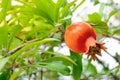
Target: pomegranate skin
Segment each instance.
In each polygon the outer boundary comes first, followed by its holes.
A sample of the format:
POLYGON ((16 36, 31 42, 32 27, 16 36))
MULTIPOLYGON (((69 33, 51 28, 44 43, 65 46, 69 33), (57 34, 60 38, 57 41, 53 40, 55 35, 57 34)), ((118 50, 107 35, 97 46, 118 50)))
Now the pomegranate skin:
POLYGON ((96 59, 96 55, 102 56, 101 51, 102 48, 103 50, 108 49, 103 45, 106 43, 98 42, 96 40, 96 33, 94 31, 93 27, 87 23, 83 22, 76 22, 78 23, 74 23, 69 26, 66 30, 64 36, 65 41, 68 47, 73 51, 77 53, 81 53, 79 54, 85 53, 87 56, 88 59, 91 55, 92 60, 93 59, 94 60, 96 59))
POLYGON ((83 22, 78 22, 71 24, 67 29, 65 32, 64 37, 65 42, 69 48, 73 51, 77 53, 84 53, 88 51, 89 50, 89 46, 92 45, 90 44, 91 45, 87 44, 88 39, 90 39, 89 43, 93 43, 91 44, 94 45, 95 45, 96 41, 95 42, 96 38, 96 35, 92 27, 92 26, 87 23, 83 22))

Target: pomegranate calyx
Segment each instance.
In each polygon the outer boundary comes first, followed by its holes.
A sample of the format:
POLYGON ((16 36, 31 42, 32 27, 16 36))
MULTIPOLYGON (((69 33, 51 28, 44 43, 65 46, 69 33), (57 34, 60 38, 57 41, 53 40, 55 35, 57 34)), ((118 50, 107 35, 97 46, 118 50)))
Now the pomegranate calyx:
POLYGON ((94 61, 96 58, 96 54, 100 56, 102 56, 101 49, 106 50, 104 49, 108 49, 104 46, 105 43, 96 42, 96 46, 90 46, 88 52, 85 54, 87 54, 87 58, 89 58, 91 55, 91 57, 94 61))

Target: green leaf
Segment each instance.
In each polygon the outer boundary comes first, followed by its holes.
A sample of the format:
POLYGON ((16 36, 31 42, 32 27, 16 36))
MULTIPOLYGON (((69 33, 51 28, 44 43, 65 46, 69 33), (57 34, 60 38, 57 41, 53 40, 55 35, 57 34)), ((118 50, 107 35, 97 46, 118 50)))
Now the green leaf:
POLYGON ((103 22, 99 23, 96 23, 95 26, 93 26, 97 34, 98 33, 104 35, 109 33, 108 30, 107 24, 103 22))
POLYGON ((62 14, 61 18, 64 18, 67 14, 69 11, 71 6, 72 7, 74 5, 77 0, 75 0, 71 2, 64 6, 65 7, 61 10, 61 14, 62 14))
POLYGON ((43 52, 55 55, 56 56, 61 57, 67 60, 72 63, 72 64, 77 65, 72 59, 60 53, 56 52, 44 51, 43 52))
POLYGON ((95 12, 96 13, 90 14, 88 16, 88 23, 90 23, 94 28, 97 34, 98 33, 103 35, 108 34, 109 34, 108 29, 107 23, 102 21, 101 18, 100 14, 95 12))
POLYGON ((57 39, 51 38, 47 38, 39 41, 32 42, 27 44, 19 50, 12 55, 11 56, 12 61, 13 60, 17 58, 19 55, 20 54, 26 50, 27 49, 31 47, 32 46, 36 45, 40 45, 47 42, 56 41, 60 41, 57 39))
POLYGON ((64 65, 62 61, 55 61, 49 62, 45 61, 47 62, 40 62, 39 64, 44 66, 41 66, 50 70, 59 72, 65 75, 70 75, 70 68, 69 70, 68 66, 64 65))
POLYGON ((8 44, 8 48, 9 48, 13 40, 13 39, 22 28, 20 25, 16 25, 16 27, 15 25, 10 34, 10 36, 8 44))
POLYGON ((99 13, 95 12, 96 13, 90 14, 88 16, 88 22, 93 23, 97 23, 101 22, 101 17, 99 13))
POLYGON ((11 0, 2 0, 2 6, 1 4, 2 10, 0 14, 0 20, 5 20, 6 14, 7 14, 7 10, 10 8, 11 4, 11 0))
POLYGON ((46 62, 58 61, 62 61, 64 65, 65 64, 67 66, 72 66, 73 64, 73 63, 66 59, 62 57, 58 56, 53 56, 55 57, 52 57, 46 60, 43 60, 44 62, 48 61, 46 62))
POLYGON ((0 80, 9 80, 10 74, 11 69, 3 69, 1 73, 0 71, 0 80))
POLYGON ((88 60, 88 65, 87 63, 85 68, 86 76, 95 76, 97 74, 97 70, 95 66, 91 63, 91 59, 89 62, 88 60))
MULTIPOLYGON (((114 68, 107 71, 100 72, 103 74, 101 75, 110 75, 112 73, 118 74, 119 76, 120 69, 120 65, 119 65, 115 67, 114 68)), ((118 78, 118 80, 119 80, 119 79, 118 78)))
POLYGON ((82 0, 75 8, 73 8, 72 12, 74 12, 77 8, 78 10, 78 6, 79 8, 85 1, 86 0, 82 0))
POLYGON ((54 21, 55 21, 57 22, 59 15, 60 17, 59 12, 63 2, 65 1, 63 0, 57 0, 57 4, 56 2, 53 15, 54 21))
POLYGON ((106 7, 106 5, 104 4, 100 4, 99 13, 101 16, 104 16, 104 10, 106 7))
POLYGON ((23 70, 21 68, 19 71, 15 72, 11 75, 9 80, 14 80, 21 74, 23 70))
POLYGON ((115 57, 118 62, 120 63, 120 54, 116 53, 115 57))
POLYGON ((1 37, 0 42, 0 49, 3 45, 4 48, 7 48, 8 38, 8 26, 6 22, 4 21, 3 20, 0 24, 0 39, 1 37))
POLYGON ((32 30, 30 34, 32 35, 33 33, 33 36, 36 32, 36 37, 41 38, 46 38, 47 37, 52 33, 58 29, 49 24, 43 22, 37 21, 36 22, 36 27, 32 30), (46 31, 47 31, 47 32, 46 33, 46 31))
POLYGON ((35 73, 36 69, 35 67, 31 67, 27 69, 26 68, 27 76, 28 74, 31 78, 32 76, 34 71, 35 73))
POLYGON ((32 15, 36 15, 40 17, 42 20, 46 20, 48 23, 53 25, 53 21, 49 15, 45 12, 37 8, 29 7, 26 8, 26 7, 22 9, 21 8, 21 12, 26 15, 28 14, 32 15))
POLYGON ((119 11, 116 10, 112 10, 109 15, 106 21, 107 23, 111 17, 119 11))
POLYGON ((0 72, 4 67, 7 62, 8 62, 9 58, 10 57, 5 57, 7 58, 0 58, 0 72))
POLYGON ((60 32, 58 34, 57 32, 54 36, 54 38, 59 39, 61 39, 62 35, 60 32))
POLYGON ((118 27, 118 28, 113 30, 113 34, 116 35, 120 35, 120 27, 118 27))
POLYGON ((99 0, 90 0, 94 2, 94 5, 97 5, 99 2, 99 0))
POLYGON ((72 52, 74 51, 70 51, 71 56, 74 61, 75 61, 77 65, 73 65, 73 69, 72 73, 74 80, 80 80, 81 75, 82 71, 82 55, 81 55, 77 53, 72 52))
POLYGON ((55 6, 55 3, 51 0, 34 0, 34 2, 37 8, 36 9, 38 10, 39 14, 40 15, 45 18, 45 19, 49 21, 53 24, 54 19, 53 18, 52 13, 53 15, 53 10, 55 6))

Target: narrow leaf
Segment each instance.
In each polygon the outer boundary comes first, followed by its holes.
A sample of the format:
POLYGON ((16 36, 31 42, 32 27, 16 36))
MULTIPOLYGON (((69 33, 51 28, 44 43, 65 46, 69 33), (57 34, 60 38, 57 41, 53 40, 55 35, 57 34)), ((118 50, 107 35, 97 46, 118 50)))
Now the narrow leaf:
POLYGON ((44 16, 47 20, 52 22, 53 24, 53 17, 52 17, 54 6, 55 8, 55 3, 51 0, 34 0, 34 2, 36 6, 36 8, 37 8, 39 13, 41 13, 39 15, 43 14, 42 15, 44 14, 44 16))
POLYGON ((120 35, 120 28, 116 28, 118 29, 114 29, 113 32, 114 35, 120 35))
POLYGON ((20 54, 26 50, 27 49, 31 47, 32 46, 36 45, 40 45, 47 42, 56 41, 60 41, 57 39, 51 38, 47 38, 42 40, 29 43, 24 46, 19 50, 12 55, 11 56, 12 61, 13 60, 17 58, 16 57, 20 56, 18 55, 20 54))
POLYGON ((56 56, 61 57, 67 60, 71 63, 75 65, 77 65, 72 59, 60 53, 56 52, 44 51, 46 53, 52 54, 56 56))
POLYGON ((114 11, 111 11, 109 15, 107 20, 105 21, 108 22, 111 17, 119 11, 115 10, 112 10, 114 11))
POLYGON ((62 15, 61 18, 64 18, 67 14, 70 9, 70 7, 72 7, 77 0, 75 0, 71 2, 66 5, 61 11, 62 15))
POLYGON ((0 74, 0 80, 9 80, 10 73, 11 69, 3 69, 0 74))
POLYGON ((108 34, 109 34, 108 29, 108 27, 106 23, 102 22, 98 23, 96 23, 95 26, 93 26, 97 34, 98 33, 103 35, 108 34))
POLYGON ((21 69, 17 72, 15 72, 11 75, 9 80, 15 80, 16 78, 17 77, 21 74, 23 70, 21 69))
POLYGON ((77 65, 73 65, 73 69, 72 73, 74 80, 80 80, 81 75, 82 71, 82 55, 75 53, 72 51, 70 51, 71 56, 74 61, 75 61, 77 65))
POLYGON ((65 75, 70 75, 70 69, 60 61, 54 61, 52 62, 45 62, 45 64, 46 65, 42 66, 50 70, 59 72, 65 75))
POLYGON ((0 42, 0 49, 2 47, 6 48, 7 47, 8 39, 8 26, 6 22, 4 21, 3 20, 0 24, 0 39, 1 37, 0 42))
POLYGON ((54 15, 53 13, 54 21, 58 22, 57 21, 57 20, 59 16, 58 13, 59 15, 59 11, 61 6, 63 2, 63 0, 58 0, 56 4, 55 3, 54 15))
POLYGON ((9 48, 11 44, 13 39, 21 29, 22 27, 20 25, 16 25, 12 30, 10 34, 10 36, 8 44, 8 48, 9 48))
POLYGON ((7 13, 7 10, 10 8, 11 4, 11 0, 2 0, 2 4, 1 7, 2 5, 2 10, 0 15, 0 19, 2 20, 6 20, 5 19, 7 13))
POLYGON ((86 65, 86 67, 85 71, 87 76, 95 76, 97 74, 97 70, 95 66, 91 63, 91 61, 90 59, 86 65))
POLYGON ((86 0, 82 0, 75 8, 73 8, 72 12, 74 12, 77 8, 78 10, 78 6, 79 8, 85 1, 86 0))
POLYGON ((0 58, 0 72, 4 67, 7 62, 8 62, 9 58, 10 57, 5 57, 7 58, 0 58))

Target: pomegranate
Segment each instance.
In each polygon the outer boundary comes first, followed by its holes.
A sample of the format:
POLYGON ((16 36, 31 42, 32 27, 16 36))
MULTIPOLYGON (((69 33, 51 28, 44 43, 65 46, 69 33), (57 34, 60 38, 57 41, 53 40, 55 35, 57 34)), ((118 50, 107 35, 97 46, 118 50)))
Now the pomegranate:
POLYGON ((85 22, 78 22, 71 24, 66 30, 64 35, 64 39, 67 46, 73 51, 77 53, 83 54, 83 53, 87 55, 87 57, 88 59, 90 55, 92 59, 95 60, 96 58, 96 54, 100 56, 102 56, 101 51, 101 49, 106 50, 104 49, 108 49, 104 46, 102 46, 106 43, 98 42, 96 40, 96 34, 92 26, 85 22))

